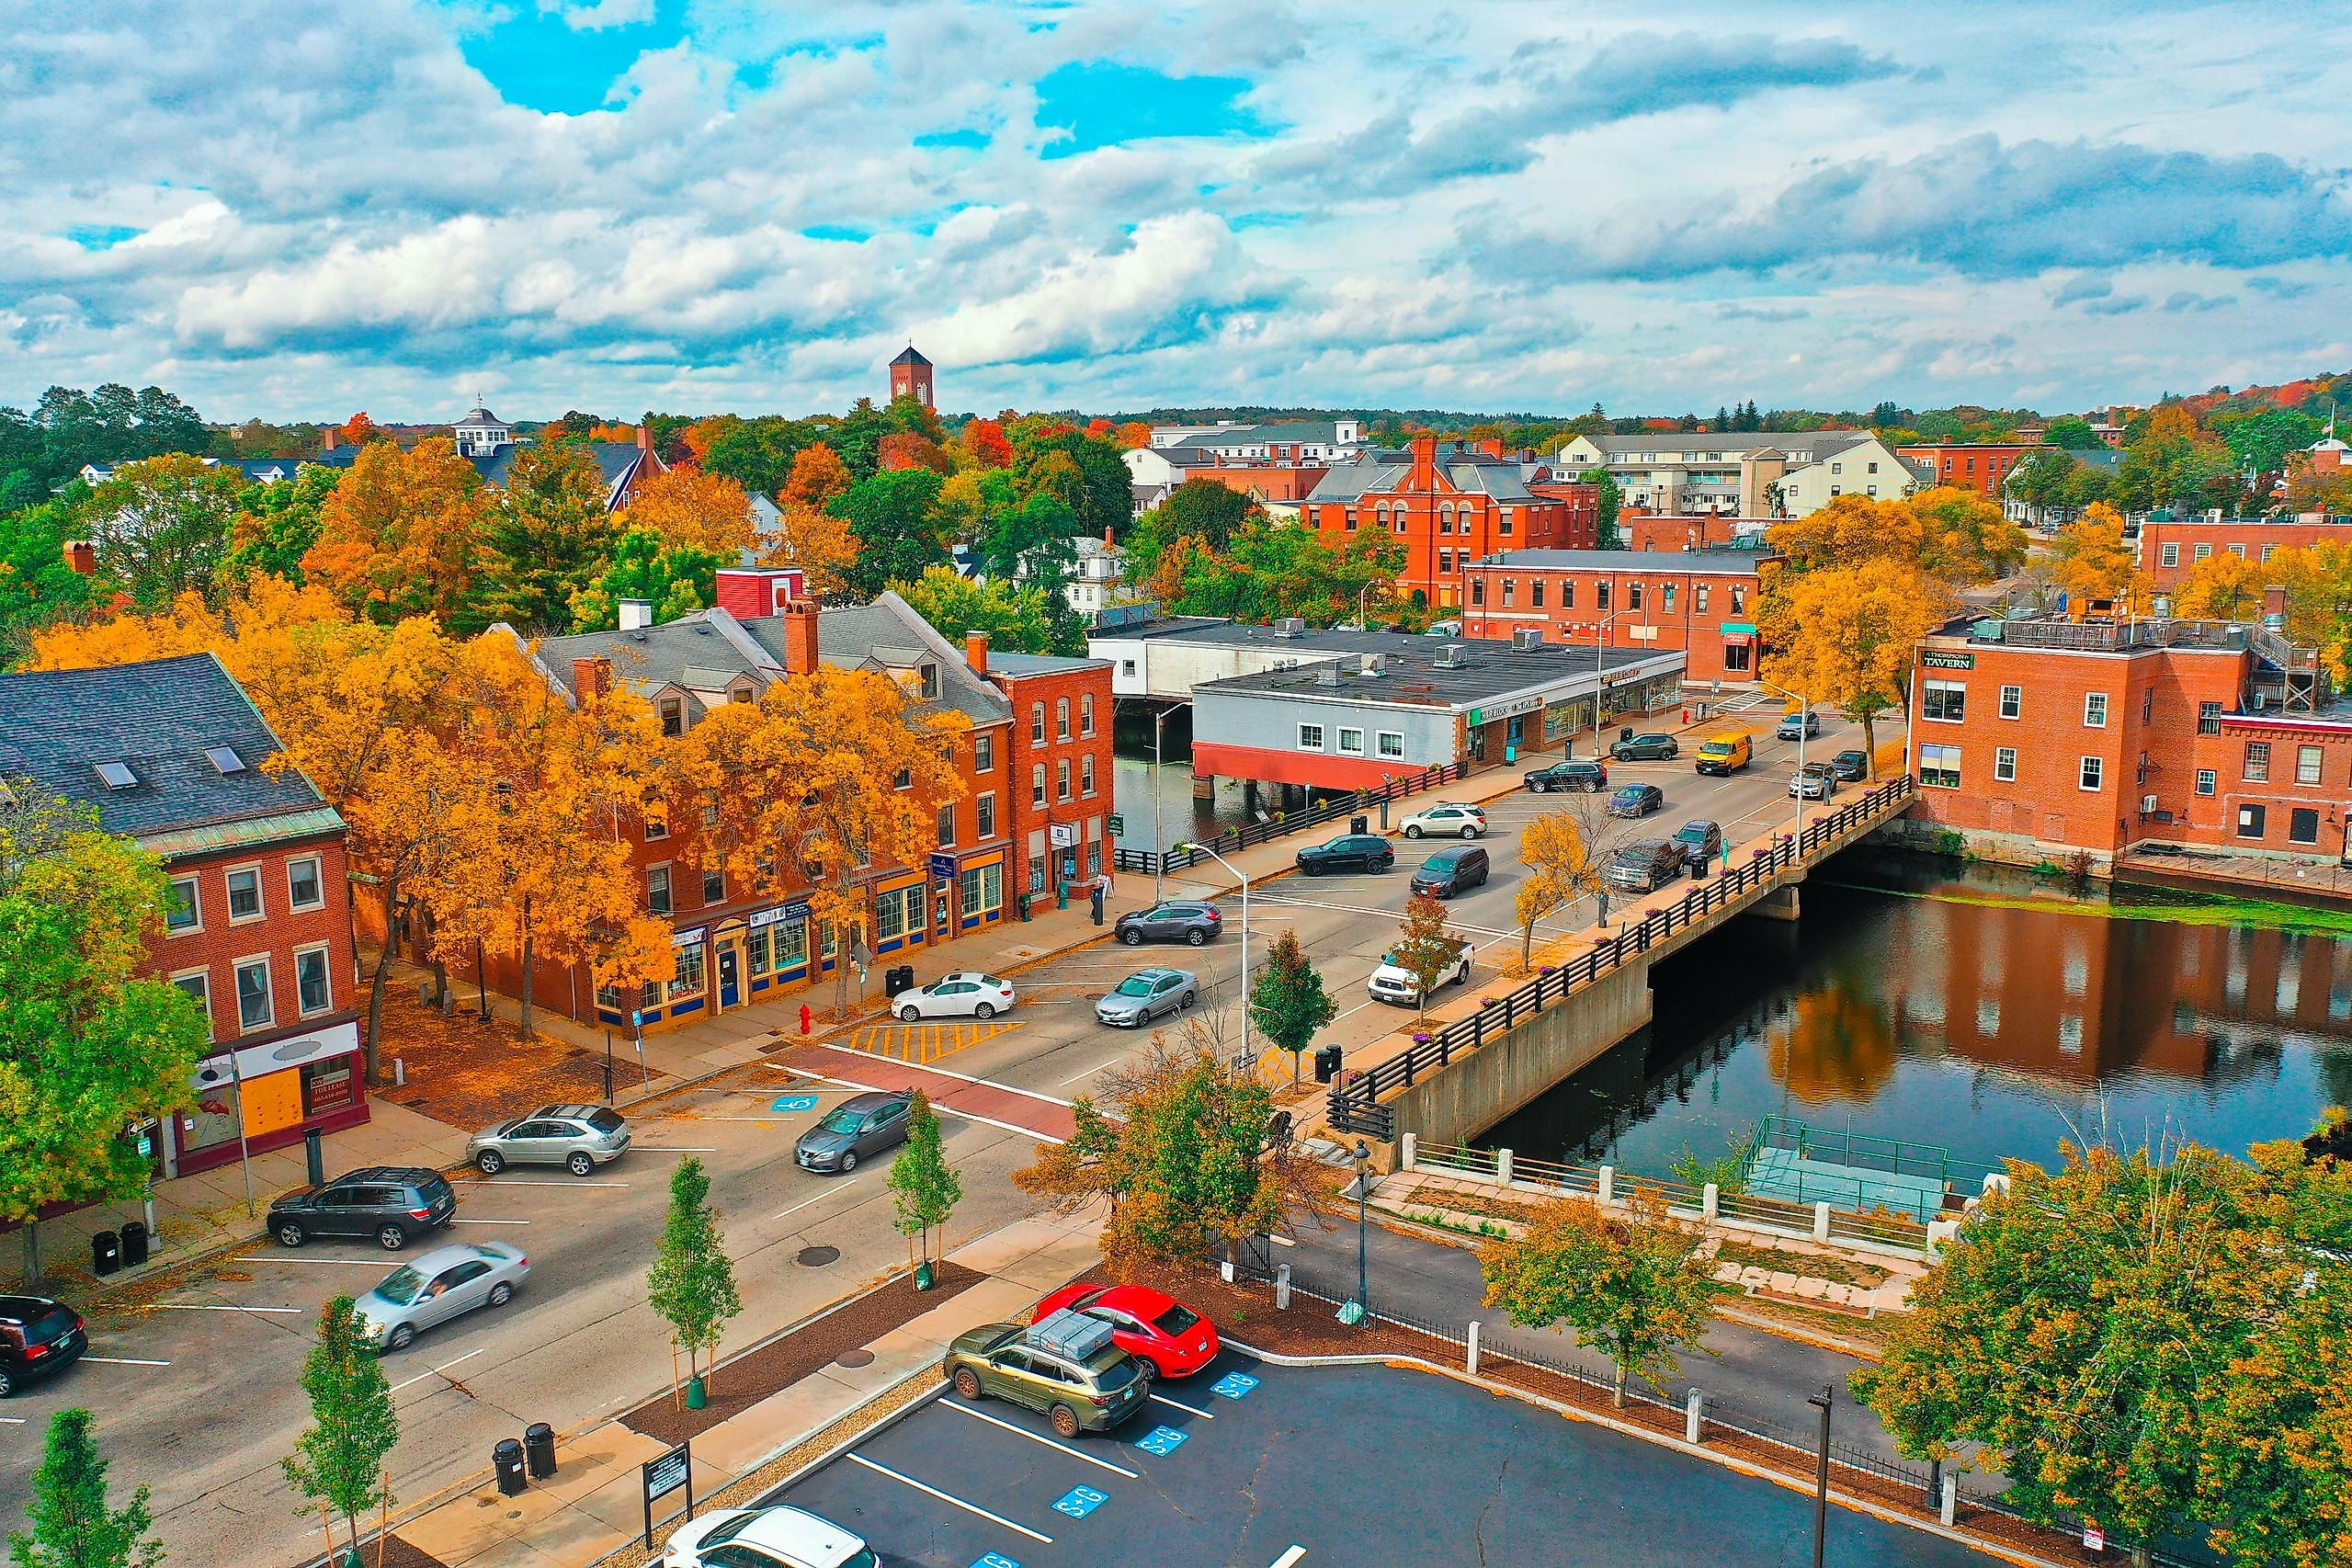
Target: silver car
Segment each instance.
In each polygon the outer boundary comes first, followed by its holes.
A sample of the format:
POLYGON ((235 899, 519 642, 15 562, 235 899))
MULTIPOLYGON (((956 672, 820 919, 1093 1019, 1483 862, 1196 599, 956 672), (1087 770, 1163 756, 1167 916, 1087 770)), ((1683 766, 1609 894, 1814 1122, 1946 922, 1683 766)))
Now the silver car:
POLYGON ((1097 1002, 1096 1014, 1099 1022, 1115 1027, 1142 1028, 1159 1017, 1170 1017, 1199 1001, 1199 982, 1192 971, 1165 968, 1150 968, 1132 974, 1097 1002))
POLYGON ((483 1175, 494 1175, 510 1164, 561 1165, 582 1178, 591 1175, 597 1166, 619 1157, 628 1147, 631 1136, 624 1118, 609 1108, 583 1105, 544 1106, 524 1117, 500 1124, 473 1135, 468 1145, 468 1157, 483 1175))
POLYGON ((517 1248, 494 1243, 463 1243, 438 1247, 415 1257, 393 1272, 355 1303, 367 1339, 383 1351, 406 1349, 421 1331, 480 1307, 501 1307, 509 1301, 529 1273, 528 1257, 517 1248))

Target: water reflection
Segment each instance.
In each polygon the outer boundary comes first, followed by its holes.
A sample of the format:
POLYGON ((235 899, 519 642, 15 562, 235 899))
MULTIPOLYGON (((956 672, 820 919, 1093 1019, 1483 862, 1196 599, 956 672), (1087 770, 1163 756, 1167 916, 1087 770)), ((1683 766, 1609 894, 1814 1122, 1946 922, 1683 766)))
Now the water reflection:
POLYGON ((1118 844, 1131 849, 1149 849, 1188 839, 1208 838, 1244 820, 1243 786, 1239 780, 1220 778, 1210 800, 1195 800, 1190 765, 1189 708, 1170 713, 1161 730, 1158 792, 1153 791, 1153 731, 1148 713, 1123 707, 1114 726, 1114 787, 1123 826, 1118 844))

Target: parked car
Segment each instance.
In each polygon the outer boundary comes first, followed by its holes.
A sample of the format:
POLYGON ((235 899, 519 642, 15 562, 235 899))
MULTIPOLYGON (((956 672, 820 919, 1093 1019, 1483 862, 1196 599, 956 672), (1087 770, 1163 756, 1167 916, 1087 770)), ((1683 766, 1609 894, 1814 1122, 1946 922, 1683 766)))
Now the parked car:
POLYGON ((1168 1017, 1195 1005, 1199 999, 1199 976, 1188 971, 1153 967, 1130 975, 1096 1004, 1097 1021, 1115 1027, 1142 1028, 1158 1017, 1168 1017))
POLYGON ((1701 742, 1698 748, 1695 769, 1699 775, 1727 776, 1748 767, 1752 761, 1753 748, 1751 737, 1744 732, 1734 734, 1710 736, 1701 742))
POLYGON ((1489 878, 1490 865, 1488 854, 1483 847, 1461 846, 1438 851, 1429 857, 1411 879, 1411 892, 1449 898, 1485 884, 1489 878))
POLYGON ((1650 784, 1630 784, 1619 788, 1612 797, 1607 808, 1608 816, 1623 818, 1637 818, 1653 813, 1662 809, 1665 802, 1663 792, 1657 786, 1650 784))
POLYGON ((879 1559, 863 1540, 818 1516, 792 1506, 779 1505, 751 1510, 724 1509, 708 1513, 672 1534, 666 1543, 661 1568, 879 1568, 879 1559))
POLYGON ((840 1103, 795 1142, 795 1162, 801 1168, 824 1173, 848 1175, 861 1162, 903 1142, 907 1135, 913 1091, 859 1093, 840 1103))
POLYGON ((1197 948, 1217 938, 1221 933, 1221 914, 1214 903, 1192 901, 1171 901, 1148 910, 1120 915, 1114 924, 1114 935, 1123 943, 1131 947, 1148 941, 1180 941, 1197 948))
POLYGON ((1162 1292, 1146 1286, 1089 1284, 1083 1281, 1065 1286, 1044 1298, 1033 1312, 1032 1322, 1041 1322, 1057 1311, 1069 1310, 1111 1323, 1114 1345, 1151 1365, 1157 1378, 1184 1377, 1205 1368, 1219 1354, 1220 1341, 1213 1326, 1206 1318, 1162 1292))
POLYGON ((1724 841, 1723 829, 1713 820, 1696 819, 1686 824, 1675 834, 1675 842, 1681 846, 1687 863, 1693 866, 1713 861, 1721 855, 1724 841))
POLYGON ((992 1324, 967 1332, 954 1339, 941 1367, 959 1398, 971 1403, 987 1394, 1046 1413, 1055 1432, 1066 1440, 1084 1431, 1106 1431, 1143 1407, 1152 1380, 1146 1364, 1118 1346, 1111 1334, 1101 1335, 1099 1345, 1081 1355, 1054 1349, 1037 1342, 1052 1322, 1038 1324, 992 1324))
POLYGON ((1778 739, 1812 738, 1821 733, 1821 721, 1818 713, 1809 709, 1785 714, 1776 728, 1775 736, 1778 739))
POLYGON ((609 1108, 582 1105, 543 1106, 523 1118, 501 1123, 474 1135, 469 1142, 468 1156, 483 1175, 495 1175, 509 1164, 559 1165, 584 1178, 598 1166, 620 1156, 632 1137, 622 1116, 609 1108))
POLYGON ((283 1196, 271 1203, 267 1228, 280 1244, 295 1248, 312 1236, 372 1237, 386 1250, 400 1250, 419 1236, 450 1222, 456 1208, 453 1191, 439 1172, 412 1167, 371 1167, 348 1173, 319 1187, 283 1196))
POLYGON ((1396 857, 1393 846, 1382 836, 1371 834, 1348 834, 1319 846, 1311 846, 1298 850, 1294 859, 1298 869, 1308 876, 1335 871, 1356 870, 1382 873, 1393 868, 1396 857))
POLYGON ((1644 893, 1676 880, 1684 869, 1684 850, 1680 845, 1665 839, 1644 839, 1624 846, 1612 857, 1604 872, 1604 880, 1612 890, 1644 893))
POLYGON ((1807 762, 1792 776, 1788 786, 1788 795, 1797 799, 1826 801, 1833 797, 1838 784, 1831 764, 1821 762, 1807 762))
POLYGON ((56 1373, 78 1359, 87 1348, 86 1323, 78 1312, 51 1299, 27 1295, 0 1295, 0 1399, 5 1399, 37 1379, 56 1373))
POLYGON ((384 1351, 404 1350, 422 1330, 481 1307, 503 1307, 529 1275, 529 1259, 520 1249, 496 1243, 463 1243, 434 1248, 396 1269, 355 1303, 362 1330, 370 1343, 384 1351))
POLYGON ((1838 752, 1830 760, 1830 765, 1836 778, 1841 782, 1856 782, 1865 780, 1869 774, 1869 757, 1868 753, 1859 749, 1849 749, 1838 752))
POLYGON ((1596 792, 1608 787, 1608 772, 1605 764, 1587 760, 1566 760, 1523 774, 1523 783, 1527 789, 1537 793, 1569 791, 1596 792))
POLYGON ((1446 802, 1432 806, 1403 819, 1400 829, 1406 838, 1418 838, 1426 835, 1452 836, 1472 839, 1482 836, 1486 830, 1486 818, 1483 806, 1468 803, 1446 802))
POLYGON ((1678 743, 1674 735, 1662 733, 1641 733, 1612 744, 1609 750, 1611 760, 1626 761, 1646 759, 1674 759, 1679 756, 1678 743))
POLYGON ((902 1021, 912 1022, 933 1017, 971 1017, 985 1020, 1011 1008, 1017 998, 1010 982, 977 971, 954 971, 930 984, 902 991, 891 1003, 896 1015, 902 1021))
MULTIPOLYGON (((1395 961, 1394 952, 1386 953, 1368 980, 1368 991, 1374 999, 1392 1004, 1419 1006, 1424 997, 1416 976, 1395 961)), ((1432 993, 1448 985, 1467 983, 1472 969, 1471 946, 1467 941, 1460 943, 1458 952, 1452 963, 1439 974, 1431 989, 1432 993)))

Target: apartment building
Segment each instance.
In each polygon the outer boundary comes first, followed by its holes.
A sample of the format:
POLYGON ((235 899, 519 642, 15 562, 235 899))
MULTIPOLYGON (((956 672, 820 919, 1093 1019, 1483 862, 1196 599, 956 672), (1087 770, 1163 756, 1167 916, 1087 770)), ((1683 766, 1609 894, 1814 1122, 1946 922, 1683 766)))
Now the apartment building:
POLYGON ((1848 429, 1803 432, 1648 432, 1628 436, 1576 436, 1562 447, 1554 465, 1554 476, 1567 480, 1603 467, 1618 481, 1624 504, 1661 515, 1720 514, 1745 517, 1802 516, 1836 494, 1880 494, 1891 499, 1908 493, 1915 474, 1869 431, 1848 429))
POLYGON ((1405 453, 1382 453, 1366 461, 1336 464, 1304 501, 1300 517, 1336 544, 1369 530, 1391 536, 1406 546, 1406 562, 1397 587, 1431 606, 1451 609, 1463 602, 1460 570, 1474 559, 1501 550, 1596 543, 1585 530, 1596 530, 1597 510, 1580 511, 1578 501, 1536 494, 1528 486, 1520 459, 1504 454, 1498 441, 1480 446, 1424 436, 1414 438, 1405 453))
POLYGON ((1678 653, 1693 683, 1752 684, 1756 678, 1759 648, 1755 617, 1762 568, 1780 558, 1757 552, 1520 550, 1482 558, 1466 568, 1462 629, 1468 637, 1506 642, 1521 631, 1537 630, 1546 643, 1678 653))
POLYGON ((2268 561, 2278 550, 2304 548, 2320 543, 2352 544, 2352 519, 2314 513, 2290 518, 2262 516, 2223 518, 2202 513, 2186 518, 2153 516, 2140 523, 2136 546, 2139 563, 2153 577, 2156 591, 2166 594, 2178 586, 2200 562, 2219 554, 2230 554, 2257 563, 2268 561))

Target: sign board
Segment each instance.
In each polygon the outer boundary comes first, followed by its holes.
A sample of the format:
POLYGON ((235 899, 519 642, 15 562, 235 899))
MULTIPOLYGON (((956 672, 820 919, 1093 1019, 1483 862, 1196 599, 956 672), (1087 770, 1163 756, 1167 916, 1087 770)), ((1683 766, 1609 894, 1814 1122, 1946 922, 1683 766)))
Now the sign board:
POLYGON ((809 918, 812 905, 804 901, 773 906, 755 913, 745 918, 746 928, 758 929, 782 921, 809 918))
POLYGON ((2083 1543, 2085 1548, 2095 1551, 2104 1551, 2106 1543, 2106 1539, 2102 1528, 2095 1525, 2085 1524, 2083 1535, 2083 1543))
POLYGON ((1078 843, 1078 829, 1075 824, 1053 824, 1049 826, 1050 842, 1053 847, 1061 848, 1073 847, 1078 843))
POLYGON ((1931 668, 1970 670, 1974 666, 1974 654, 1969 652, 1925 651, 1921 656, 1922 665, 1931 668))
POLYGON ((1124 824, 1123 814, 1115 812, 1108 815, 1108 829, 1109 835, 1114 837, 1124 836, 1124 824))
POLYGON ((673 934, 673 948, 677 949, 700 945, 706 937, 706 927, 699 926, 673 934))
MULTIPOLYGON (((655 1522, 653 1510, 656 1500, 683 1486, 686 1493, 685 1518, 691 1521, 694 1506, 690 1470, 690 1438, 643 1463, 641 1468, 644 1514, 644 1545, 652 1550, 655 1522)), ((678 1516, 665 1516, 663 1524, 678 1516)))
POLYGON ((935 853, 928 857, 927 869, 931 877, 950 880, 957 876, 957 857, 951 853, 935 853))

